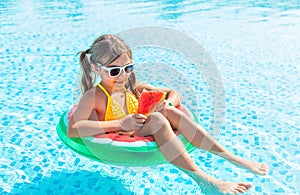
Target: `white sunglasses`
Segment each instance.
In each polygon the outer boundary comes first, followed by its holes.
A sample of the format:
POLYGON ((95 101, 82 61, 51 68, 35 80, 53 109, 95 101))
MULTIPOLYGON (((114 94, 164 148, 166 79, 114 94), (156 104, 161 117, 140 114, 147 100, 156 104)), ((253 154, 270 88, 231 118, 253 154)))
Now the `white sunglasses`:
POLYGON ((135 64, 136 63, 132 63, 122 67, 111 67, 101 66, 101 65, 97 63, 98 67, 99 65, 101 69, 102 68, 107 71, 108 71, 110 77, 116 77, 120 75, 122 70, 127 74, 131 73, 133 71, 135 64))

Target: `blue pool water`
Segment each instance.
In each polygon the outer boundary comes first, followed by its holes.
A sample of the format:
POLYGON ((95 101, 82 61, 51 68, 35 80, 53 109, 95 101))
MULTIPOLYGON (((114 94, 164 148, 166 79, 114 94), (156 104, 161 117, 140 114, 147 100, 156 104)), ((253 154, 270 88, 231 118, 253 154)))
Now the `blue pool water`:
POLYGON ((150 26, 170 29, 187 35, 204 48, 212 59, 222 81, 224 104, 224 119, 220 129, 212 129, 214 107, 211 88, 202 72, 176 49, 149 46, 133 48, 135 62, 142 65, 137 67, 138 79, 157 85, 166 85, 179 90, 185 95, 184 103, 190 107, 199 119, 199 123, 211 132, 225 147, 244 158, 267 162, 270 167, 270 174, 264 177, 255 175, 204 151, 196 150, 191 153, 192 158, 207 173, 224 180, 252 182, 254 186, 248 194, 300 194, 300 135, 300 36, 299 1, 246 1, 242 3, 222 0, 211 3, 204 1, 181 0, 171 1, 86 1, 39 1, 27 0, 13 1, 5 0, 0 2, 1 39, 0 46, 0 60, 1 68, 0 93, 1 97, 0 108, 0 194, 171 194, 201 194, 201 187, 172 165, 164 165, 149 167, 129 168, 112 166, 92 161, 72 152, 57 138, 56 125, 61 114, 78 100, 78 84, 79 68, 76 53, 87 48, 97 36, 106 33, 119 33, 125 30, 150 26), (162 63, 162 70, 153 68, 152 64, 162 63), (162 80, 167 75, 172 78, 162 80), (166 73, 166 67, 172 71, 166 73))

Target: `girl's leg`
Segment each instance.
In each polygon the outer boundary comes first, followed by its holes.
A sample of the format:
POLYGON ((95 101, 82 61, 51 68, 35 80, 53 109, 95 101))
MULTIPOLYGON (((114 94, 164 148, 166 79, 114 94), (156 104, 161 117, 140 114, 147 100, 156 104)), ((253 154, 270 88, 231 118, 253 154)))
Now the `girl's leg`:
POLYGON ((160 113, 156 112, 151 114, 142 128, 137 134, 141 136, 152 135, 158 145, 160 150, 166 159, 173 164, 178 167, 192 178, 200 185, 203 187, 211 187, 219 192, 231 194, 247 192, 247 191, 251 186, 250 184, 242 183, 235 183, 218 180, 217 179, 206 174, 201 171, 190 157, 187 152, 183 144, 180 139, 176 136, 168 120, 160 113))
POLYGON ((209 151, 226 159, 232 163, 247 169, 257 174, 264 175, 268 173, 269 169, 267 165, 263 163, 249 161, 240 157, 236 156, 232 153, 227 150, 211 136, 206 132, 204 128, 197 124, 193 121, 185 114, 179 110, 173 107, 168 107, 165 111, 164 115, 166 116, 168 120, 171 124, 174 129, 178 129, 180 133, 184 135, 184 137, 196 147, 202 149, 209 151))

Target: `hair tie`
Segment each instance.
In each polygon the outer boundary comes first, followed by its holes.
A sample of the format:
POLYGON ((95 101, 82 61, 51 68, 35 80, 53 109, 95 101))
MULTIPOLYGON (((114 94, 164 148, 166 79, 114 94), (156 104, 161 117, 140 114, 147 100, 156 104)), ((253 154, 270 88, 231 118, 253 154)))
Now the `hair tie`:
POLYGON ((85 53, 85 57, 86 57, 89 64, 91 63, 90 60, 91 55, 90 52, 91 48, 90 48, 88 49, 87 49, 85 53))

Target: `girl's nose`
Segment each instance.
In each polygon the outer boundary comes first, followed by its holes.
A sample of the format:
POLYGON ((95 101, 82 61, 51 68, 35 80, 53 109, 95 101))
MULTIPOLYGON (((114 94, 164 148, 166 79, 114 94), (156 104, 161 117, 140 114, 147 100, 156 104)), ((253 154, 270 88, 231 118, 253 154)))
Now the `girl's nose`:
POLYGON ((119 76, 119 77, 124 78, 126 77, 126 74, 124 69, 122 70, 121 71, 121 72, 119 76))

